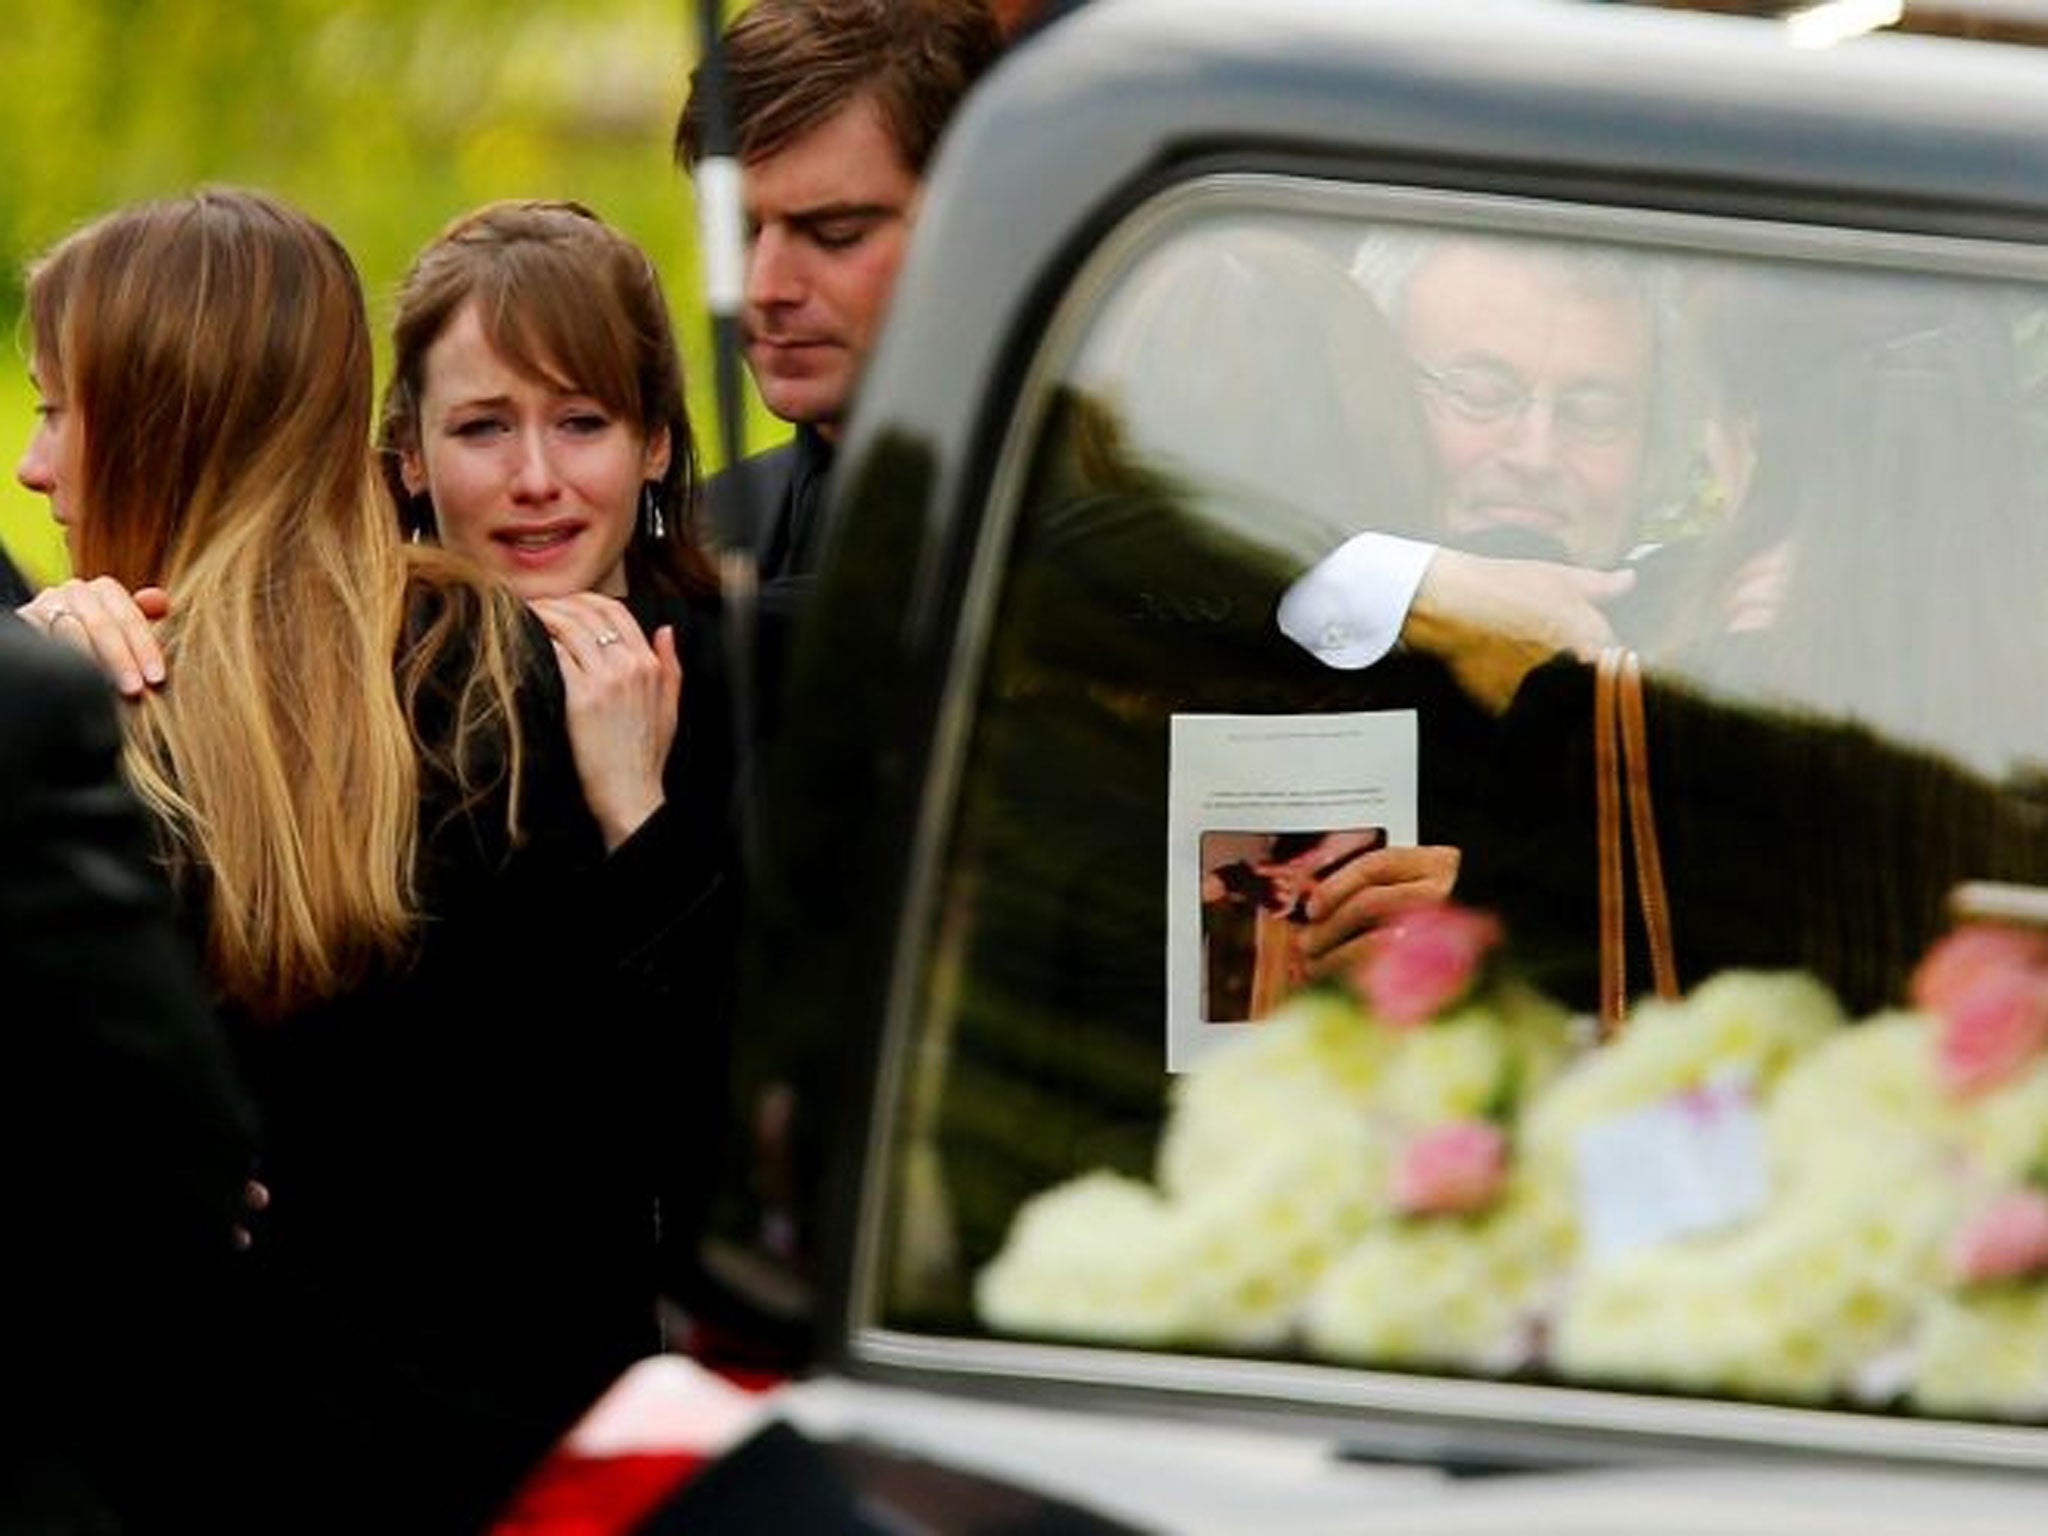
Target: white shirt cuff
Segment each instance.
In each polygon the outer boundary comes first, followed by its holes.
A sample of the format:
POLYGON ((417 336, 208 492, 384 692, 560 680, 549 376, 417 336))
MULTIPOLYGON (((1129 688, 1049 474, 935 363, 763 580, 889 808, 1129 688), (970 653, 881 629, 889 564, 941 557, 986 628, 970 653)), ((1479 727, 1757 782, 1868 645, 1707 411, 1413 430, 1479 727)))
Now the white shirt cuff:
POLYGON ((1290 587, 1278 607, 1278 624, 1283 633, 1329 667, 1346 671, 1364 668, 1383 658, 1395 645, 1424 574, 1437 549, 1436 545, 1369 531, 1352 537, 1314 566, 1290 587))

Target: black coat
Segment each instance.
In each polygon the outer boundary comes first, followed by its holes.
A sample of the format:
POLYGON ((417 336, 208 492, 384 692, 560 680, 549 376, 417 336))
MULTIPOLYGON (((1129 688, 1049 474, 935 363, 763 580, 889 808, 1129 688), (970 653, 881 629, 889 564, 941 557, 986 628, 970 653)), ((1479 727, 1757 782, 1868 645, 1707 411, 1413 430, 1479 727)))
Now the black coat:
POLYGON ((11 610, 27 602, 34 594, 29 582, 4 549, 0 547, 0 608, 11 610))
MULTIPOLYGON (((1893 742, 1860 725, 1719 700, 1652 678, 1644 692, 1651 775, 1681 980, 1688 989, 1724 967, 1799 968, 1827 981, 1854 1015, 1903 1002, 1911 968, 1949 922, 1945 899, 1956 882, 1973 879, 2032 881, 2048 878, 2048 803, 2039 785, 1993 784, 1938 754, 1893 742)), ((1462 898, 1497 908, 1507 920, 1518 959, 1547 990, 1590 1008, 1598 963, 1591 667, 1561 658, 1530 674, 1502 720, 1481 831, 1468 844, 1459 886, 1462 898)), ((1631 992, 1651 986, 1631 893, 1631 992)))
POLYGON ((0 614, 0 975, 4 975, 7 1067, 0 1075, 0 1157, 10 1290, 0 1446, 0 1528, 10 1532, 121 1529, 179 1529, 166 1476, 194 1475, 204 1443, 184 1439, 218 1345, 210 1318, 226 1280, 249 1155, 247 1111, 151 860, 147 822, 118 779, 119 732, 110 694, 96 670, 0 614))
POLYGON ((706 482, 704 508, 711 542, 717 547, 751 552, 764 579, 781 573, 767 571, 770 551, 788 518, 788 498, 799 444, 793 441, 751 456, 713 476, 706 482))
MULTIPOLYGON (((278 1024, 236 1023, 234 1038, 263 1114, 263 1177, 273 1192, 251 1255, 252 1401, 264 1415, 247 1433, 264 1481, 254 1528, 302 1531, 475 1530, 547 1448, 629 1363, 661 1347, 654 1311, 664 1238, 686 1237, 701 1207, 722 1107, 732 896, 726 830, 728 755, 709 614, 681 614, 686 705, 668 776, 669 802, 609 856, 583 800, 568 744, 560 676, 548 661, 530 669, 524 696, 523 842, 507 840, 503 794, 467 806, 451 782, 428 780, 419 886, 426 919, 413 965, 278 1024)), ((427 698, 420 713, 424 739, 446 738, 445 702, 427 698)))
POLYGON ((710 478, 705 487, 705 514, 711 539, 718 548, 747 551, 754 559, 757 584, 748 654, 737 673, 747 684, 752 747, 759 751, 775 738, 794 635, 812 594, 835 458, 834 447, 811 429, 801 427, 792 442, 750 457, 710 478))

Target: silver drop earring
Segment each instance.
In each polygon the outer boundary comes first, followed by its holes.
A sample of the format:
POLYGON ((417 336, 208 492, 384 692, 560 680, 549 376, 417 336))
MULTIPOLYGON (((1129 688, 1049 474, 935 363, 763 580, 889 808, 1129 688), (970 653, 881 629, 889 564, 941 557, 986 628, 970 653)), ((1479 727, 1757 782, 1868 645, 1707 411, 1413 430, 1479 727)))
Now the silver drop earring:
POLYGON ((657 483, 653 481, 645 481, 642 488, 641 501, 641 520, 648 538, 657 542, 665 540, 666 536, 665 516, 657 483))

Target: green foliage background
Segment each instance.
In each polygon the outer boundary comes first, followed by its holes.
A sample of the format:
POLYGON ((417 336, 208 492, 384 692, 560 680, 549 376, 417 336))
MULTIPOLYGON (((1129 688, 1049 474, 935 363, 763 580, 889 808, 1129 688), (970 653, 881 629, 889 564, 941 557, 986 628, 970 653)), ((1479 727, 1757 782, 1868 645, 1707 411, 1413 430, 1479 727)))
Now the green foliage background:
MULTIPOLYGON (((645 246, 663 271, 682 340, 700 452, 715 450, 708 329, 699 300, 693 205, 668 148, 694 54, 694 12, 685 0, 345 0, 64 0, 11 9, 0 43, 0 320, 14 355, 0 362, 0 434, 10 470, 32 421, 19 311, 24 263, 79 222, 122 202, 220 181, 263 186, 331 224, 359 261, 379 332, 388 324, 390 297, 413 252, 453 215, 492 197, 565 195, 586 202, 645 246)), ((0 539, 35 576, 59 575, 63 552, 44 504, 9 476, 0 495, 0 539)), ((774 440, 776 425, 753 404, 748 445, 774 440)))

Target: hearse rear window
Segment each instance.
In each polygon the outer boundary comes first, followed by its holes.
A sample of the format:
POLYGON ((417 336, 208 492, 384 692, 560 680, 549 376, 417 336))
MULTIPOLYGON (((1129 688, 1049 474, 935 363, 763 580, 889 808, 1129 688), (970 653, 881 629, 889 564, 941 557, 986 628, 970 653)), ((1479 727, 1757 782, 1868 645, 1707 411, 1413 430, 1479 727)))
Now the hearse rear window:
POLYGON ((1131 221, 1087 267, 1049 331, 1002 499, 1004 573, 979 652, 871 1248, 870 1322, 908 1335, 1091 1345, 1452 1379, 1511 1380, 1945 1418, 2048 1421, 2048 932, 2022 919, 2048 864, 2048 263, 2005 248, 1350 189, 1295 189, 1221 179, 1131 221))

